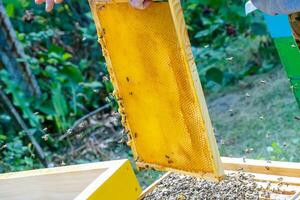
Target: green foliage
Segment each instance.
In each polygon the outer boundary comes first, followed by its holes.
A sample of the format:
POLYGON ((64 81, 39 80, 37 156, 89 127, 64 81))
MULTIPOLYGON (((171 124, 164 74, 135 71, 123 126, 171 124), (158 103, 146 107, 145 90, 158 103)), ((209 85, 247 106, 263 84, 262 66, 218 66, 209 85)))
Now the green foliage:
MULTIPOLYGON (((5 140, 7 140, 6 144, 1 146, 0 150, 2 157, 1 161, 0 162, 0 173, 7 171, 17 171, 29 169, 37 168, 41 167, 41 165, 38 161, 35 156, 33 147, 31 143, 29 143, 25 144, 26 138, 25 133, 21 132, 17 134, 19 135, 14 135, 5 137, 5 140), (11 138, 6 138, 9 137, 11 138)), ((0 144, 4 142, 0 137, 0 144)))
MULTIPOLYGON (((50 160, 53 154, 66 146, 67 142, 58 142, 57 138, 67 131, 78 118, 106 103, 111 103, 115 105, 113 98, 109 95, 113 90, 112 84, 108 79, 107 71, 97 40, 97 36, 95 28, 87 1, 73 0, 65 0, 64 4, 57 6, 53 12, 49 14, 44 12, 44 7, 36 5, 32 1, 22 0, 3 0, 8 14, 17 32, 18 39, 23 43, 27 55, 26 62, 28 62, 37 80, 42 93, 39 98, 26 95, 19 86, 12 81, 8 72, 3 69, 0 72, 0 79, 4 84, 5 91, 12 99, 14 104, 18 109, 28 124, 50 160), (41 139, 47 134, 48 141, 41 139)), ((242 2, 237 2, 214 0, 191 0, 182 2, 184 9, 197 66, 203 83, 206 89, 216 90, 237 80, 256 73, 264 72, 273 67, 277 59, 274 55, 274 49, 266 32, 266 28, 260 15, 245 17, 242 2)), ((30 143, 19 128, 15 127, 11 119, 5 114, 0 114, 0 171, 9 171, 35 167, 40 165, 35 157, 30 143)))
POLYGON ((266 27, 261 16, 257 14, 246 17, 244 13, 243 2, 223 1, 217 0, 211 1, 201 0, 183 1, 184 10, 194 54, 202 82, 207 89, 217 90, 222 87, 235 81, 256 73, 261 73, 273 68, 278 60, 273 43, 272 44, 267 32, 266 27))
MULTIPOLYGON (((3 89, 12 99, 13 104, 17 107, 20 113, 34 133, 35 137, 43 147, 44 151, 52 153, 59 150, 59 147, 66 146, 64 141, 58 143, 54 138, 58 137, 66 132, 73 124, 77 119, 90 112, 107 103, 105 98, 112 92, 112 88, 111 84, 107 78, 107 72, 101 55, 101 51, 97 43, 97 39, 95 27, 92 21, 90 11, 87 2, 77 1, 66 1, 63 6, 58 6, 55 11, 50 14, 44 12, 44 7, 35 5, 33 1, 5 1, 4 3, 15 28, 19 39, 23 44, 28 57, 25 61, 29 64, 37 80, 42 93, 40 97, 34 97, 24 93, 20 85, 14 83, 9 73, 4 69, 0 69, 0 80, 4 83, 3 89), (47 133, 47 142, 42 138, 47 133)), ((8 167, 2 170, 8 171, 17 170, 28 168, 32 168, 37 160, 35 156, 29 155, 28 145, 31 145, 24 135, 20 136, 22 130, 11 122, 5 125, 3 121, 7 115, 3 114, 0 123, 0 146, 5 145, 5 150, 0 151, 0 156, 6 159, 1 159, 8 167), (13 134, 8 138, 7 126, 14 127, 9 132, 13 134)), ((49 153, 47 158, 51 160, 51 153, 49 153)))

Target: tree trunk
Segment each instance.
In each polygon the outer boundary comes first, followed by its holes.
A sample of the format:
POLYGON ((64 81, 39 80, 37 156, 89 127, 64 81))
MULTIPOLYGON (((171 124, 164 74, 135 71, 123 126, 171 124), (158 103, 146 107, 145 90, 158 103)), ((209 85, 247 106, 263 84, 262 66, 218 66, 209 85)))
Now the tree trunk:
POLYGON ((16 36, 16 34, 8 17, 6 13, 5 9, 3 5, 0 0, 0 68, 4 67, 10 74, 15 83, 21 86, 24 91, 29 95, 40 96, 40 89, 34 76, 31 71, 29 66, 26 62, 22 61, 18 61, 19 59, 24 60, 25 58, 25 54, 23 49, 21 45, 16 36))

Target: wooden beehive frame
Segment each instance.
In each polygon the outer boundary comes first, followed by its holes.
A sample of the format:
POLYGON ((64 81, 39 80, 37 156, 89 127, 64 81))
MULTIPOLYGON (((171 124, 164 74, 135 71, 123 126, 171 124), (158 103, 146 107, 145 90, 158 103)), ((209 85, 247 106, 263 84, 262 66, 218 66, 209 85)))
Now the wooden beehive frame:
MULTIPOLYGON (((282 183, 287 184, 290 189, 282 194, 277 194, 274 191, 273 198, 270 199, 275 199, 278 195, 284 196, 288 199, 293 200, 300 200, 300 163, 269 161, 255 160, 251 159, 237 158, 222 157, 222 163, 226 174, 232 173, 237 171, 242 170, 246 173, 250 173, 254 175, 257 182, 261 185, 265 185, 269 183, 274 184, 282 183)), ((141 200, 148 194, 154 190, 157 185, 171 174, 171 172, 168 172, 144 190, 140 197, 141 200)))
POLYGON ((29 199, 61 199, 65 200, 72 199, 78 200, 93 199, 118 199, 125 195, 133 199, 138 197, 141 192, 141 189, 128 160, 118 160, 114 161, 110 161, 86 164, 44 169, 26 171, 22 172, 8 173, 0 175, 0 200, 29 199), (117 190, 124 194, 114 192, 117 190))
MULTIPOLYGON (((183 16, 183 12, 181 7, 180 0, 168 0, 175 27, 179 43, 180 48, 183 52, 185 59, 188 63, 194 83, 194 87, 198 98, 202 113, 203 119, 207 133, 209 144, 211 151, 213 160, 215 165, 214 168, 215 174, 208 173, 202 174, 199 173, 198 175, 207 179, 215 180, 219 180, 224 174, 223 168, 221 164, 220 156, 215 139, 214 134, 205 99, 201 84, 194 59, 185 23, 183 16)), ((112 63, 110 59, 109 54, 106 49, 104 40, 102 36, 103 32, 101 25, 101 23, 98 18, 95 14, 103 5, 111 3, 127 3, 129 0, 89 0, 90 6, 91 7, 99 37, 99 41, 101 44, 102 48, 111 77, 112 81, 114 82, 114 72, 110 69, 112 69, 112 63)), ((171 169, 172 168, 161 167, 157 165, 151 165, 151 167, 155 167, 157 169, 180 171, 189 174, 189 173, 184 171, 171 169)), ((147 168, 148 163, 137 162, 137 165, 142 168, 147 168)), ((135 158, 137 158, 137 152, 133 144, 132 147, 135 158)), ((115 90, 118 91, 118 86, 114 84, 115 90)), ((193 175, 197 175, 194 172, 193 175)), ((162 2, 158 0, 157 2, 162 2)))

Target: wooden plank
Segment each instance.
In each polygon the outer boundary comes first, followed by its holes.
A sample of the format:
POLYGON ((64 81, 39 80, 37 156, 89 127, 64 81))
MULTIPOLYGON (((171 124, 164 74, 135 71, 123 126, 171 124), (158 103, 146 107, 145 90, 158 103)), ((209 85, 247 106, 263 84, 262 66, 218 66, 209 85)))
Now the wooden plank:
MULTIPOLYGON (((255 176, 254 180, 261 182, 265 182, 278 183, 283 182, 289 184, 289 185, 300 186, 300 178, 284 176, 272 175, 261 174, 257 173, 253 173, 245 172, 246 174, 250 174, 255 176)), ((235 173, 236 171, 225 170, 226 175, 227 174, 231 173, 235 173)))
POLYGON ((100 175, 108 169, 113 163, 109 162, 110 163, 103 163, 103 165, 98 163, 79 165, 45 169, 35 170, 20 172, 1 174, 0 177, 0 200, 28 199, 32 199, 33 200, 38 199, 73 199, 91 183, 96 177, 100 175))
POLYGON ((0 200, 15 200, 26 199, 35 200, 46 199, 50 200, 61 199, 67 199, 65 200, 73 199, 84 190, 86 186, 90 184, 95 178, 101 174, 101 170, 88 170, 90 171, 85 171, 55 174, 43 175, 36 176, 23 178, 17 178, 2 180, 0 182, 0 200))
POLYGON ((300 178, 300 163, 285 162, 271 161, 254 160, 250 159, 236 158, 222 157, 222 161, 224 168, 224 169, 229 170, 236 171, 241 169, 246 172, 247 172, 266 174, 284 176, 296 177, 300 178))
POLYGON ((112 161, 100 162, 85 164, 73 165, 61 167, 48 168, 42 169, 23 171, 19 172, 15 172, 0 174, 0 181, 10 179, 15 179, 22 178, 39 176, 50 175, 60 175, 60 174, 76 172, 94 170, 102 169, 104 171, 115 166, 118 163, 125 160, 121 160, 119 161, 112 161))

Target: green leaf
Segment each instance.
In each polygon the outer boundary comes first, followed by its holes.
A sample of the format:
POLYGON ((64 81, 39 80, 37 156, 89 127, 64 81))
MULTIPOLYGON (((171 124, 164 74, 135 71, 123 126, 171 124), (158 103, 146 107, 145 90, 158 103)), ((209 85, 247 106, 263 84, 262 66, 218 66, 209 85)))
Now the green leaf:
POLYGON ((71 58, 72 58, 72 54, 68 53, 64 53, 62 57, 64 59, 62 60, 67 60, 71 58))
POLYGON ((5 141, 7 138, 5 135, 0 134, 0 141, 5 141))
POLYGON ((59 116, 63 116, 67 115, 68 111, 67 102, 64 95, 63 94, 61 90, 60 85, 58 88, 52 91, 52 102, 57 115, 59 116))
POLYGON ((49 100, 46 101, 41 105, 38 107, 39 110, 49 116, 54 116, 55 114, 54 106, 53 105, 51 101, 49 100))
POLYGON ((195 36, 195 38, 201 38, 209 35, 213 33, 219 26, 218 23, 217 25, 213 25, 207 29, 205 30, 199 31, 195 36))
POLYGON ((74 82, 78 83, 83 81, 83 77, 81 72, 77 67, 73 66, 64 66, 60 71, 60 73, 64 75, 70 80, 73 82, 74 82))
POLYGON ((48 50, 49 53, 63 54, 64 50, 63 48, 53 44, 51 45, 50 46, 48 50))
POLYGON ((0 123, 5 124, 9 124, 7 123, 11 122, 11 117, 9 115, 5 114, 1 114, 0 117, 0 123))
POLYGON ((223 76, 224 76, 223 72, 217 68, 210 68, 210 69, 206 71, 206 78, 209 80, 211 80, 219 84, 222 84, 223 80, 223 76))
POLYGON ((13 4, 8 4, 6 7, 6 12, 9 17, 13 17, 14 15, 15 8, 13 4))
POLYGON ((94 82, 87 83, 83 83, 81 84, 83 87, 95 89, 102 87, 102 83, 97 81, 92 81, 94 82))
POLYGON ((263 36, 261 35, 266 35, 268 32, 266 27, 265 24, 256 22, 254 23, 252 23, 251 26, 251 32, 256 35, 263 36))
POLYGON ((63 131, 67 128, 66 125, 66 116, 69 112, 66 99, 62 92, 61 87, 62 86, 57 84, 55 86, 57 87, 53 89, 52 94, 52 103, 54 107, 56 113, 55 115, 55 119, 57 128, 61 131, 63 131))

